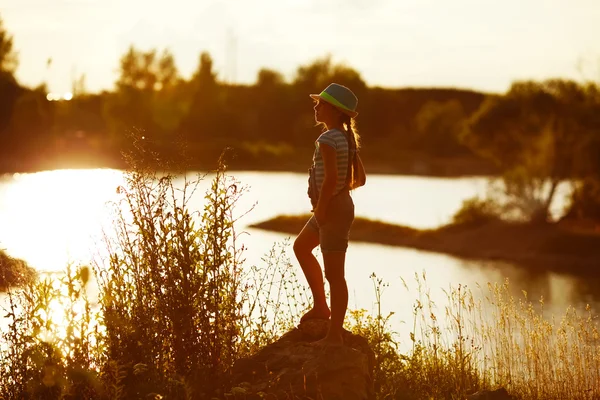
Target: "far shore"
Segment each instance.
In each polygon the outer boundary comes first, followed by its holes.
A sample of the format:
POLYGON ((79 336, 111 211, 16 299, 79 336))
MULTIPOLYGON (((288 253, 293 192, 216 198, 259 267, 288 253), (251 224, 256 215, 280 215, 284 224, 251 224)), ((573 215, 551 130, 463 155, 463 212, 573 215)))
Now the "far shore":
MULTIPOLYGON (((497 171, 484 160, 461 157, 447 158, 407 154, 399 158, 403 161, 367 159, 364 160, 370 174, 417 176, 439 178, 486 177, 497 175, 497 171)), ((83 152, 79 154, 49 156, 38 158, 0 159, 0 174, 31 173, 61 169, 90 169, 103 168, 125 170, 129 168, 123 159, 97 154, 83 152)), ((292 157, 260 157, 256 159, 242 159, 233 156, 227 163, 227 170, 232 173, 243 171, 306 173, 311 161, 312 153, 304 152, 292 157)), ((194 158, 191 165, 186 166, 186 171, 211 171, 217 166, 218 155, 194 158)))
MULTIPOLYGON (((551 223, 538 225, 500 221, 494 221, 478 224, 450 224, 434 229, 419 229, 356 217, 350 236, 351 241, 365 242, 404 247, 447 254, 462 258, 477 260, 497 260, 510 262, 541 270, 549 270, 568 273, 582 276, 598 274, 600 265, 600 232, 575 228, 561 223, 551 223)), ((293 234, 300 232, 310 215, 288 216, 284 215, 252 225, 253 228, 293 234)))

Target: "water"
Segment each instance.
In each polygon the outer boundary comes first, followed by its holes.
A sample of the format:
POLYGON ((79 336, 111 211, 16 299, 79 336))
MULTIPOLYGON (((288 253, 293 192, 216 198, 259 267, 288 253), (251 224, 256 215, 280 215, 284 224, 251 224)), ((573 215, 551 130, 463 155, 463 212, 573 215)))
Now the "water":
MULTIPOLYGON (((123 183, 123 173, 115 170, 65 170, 26 174, 6 175, 0 178, 0 246, 13 256, 23 259, 40 271, 49 273, 63 270, 68 262, 88 263, 101 250, 103 230, 110 228, 106 203, 117 199, 116 188, 123 183)), ((589 303, 598 311, 600 303, 600 286, 567 274, 533 273, 510 263, 493 261, 468 261, 445 255, 404 248, 362 243, 351 243, 347 253, 346 273, 350 292, 350 307, 373 311, 375 307, 372 272, 390 285, 384 293, 383 312, 394 311, 393 326, 400 331, 408 331, 412 320, 412 306, 416 298, 414 275, 426 275, 432 298, 441 309, 447 299, 443 291, 460 284, 472 289, 477 296, 488 283, 502 283, 508 277, 513 293, 520 294, 524 289, 531 300, 544 296, 546 312, 561 315, 569 305, 582 309, 589 303), (402 279, 408 283, 409 291, 404 288, 402 279)), ((370 176, 367 185, 354 193, 356 215, 421 228, 432 228, 449 221, 464 200, 486 191, 486 180, 481 178, 445 179, 386 175, 370 176)), ((248 189, 238 205, 238 213, 241 217, 237 229, 246 232, 240 239, 247 249, 245 254, 249 264, 257 264, 273 245, 294 238, 289 235, 251 229, 249 225, 278 215, 307 213, 310 209, 306 195, 306 175, 293 173, 236 172, 232 174, 248 189)), ((203 194, 209 183, 208 178, 191 201, 192 208, 202 210, 204 203, 203 194)), ((552 208, 556 213, 563 206, 560 195, 552 208)), ((293 265, 300 271, 288 246, 293 265)), ((183 179, 179 179, 176 184, 183 185, 183 179)))

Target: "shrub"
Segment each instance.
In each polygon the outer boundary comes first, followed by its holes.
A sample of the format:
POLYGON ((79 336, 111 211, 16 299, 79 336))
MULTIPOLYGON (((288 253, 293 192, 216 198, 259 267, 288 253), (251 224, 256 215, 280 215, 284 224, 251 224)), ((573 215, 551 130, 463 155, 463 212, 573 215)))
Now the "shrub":
POLYGON ((37 273, 34 269, 27 265, 25 261, 11 257, 2 250, 0 248, 0 292, 5 291, 10 287, 17 286, 33 282, 37 277, 37 273))
POLYGON ((500 206, 495 201, 488 198, 484 199, 478 198, 474 198, 465 200, 460 208, 453 217, 452 223, 459 225, 480 225, 495 221, 500 219, 501 211, 500 206))

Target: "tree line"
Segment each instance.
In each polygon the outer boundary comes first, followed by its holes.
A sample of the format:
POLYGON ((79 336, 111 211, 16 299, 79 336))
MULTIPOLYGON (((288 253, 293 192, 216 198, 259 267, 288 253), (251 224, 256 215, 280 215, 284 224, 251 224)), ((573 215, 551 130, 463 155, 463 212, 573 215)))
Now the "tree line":
MULTIPOLYGON (((438 158, 456 159, 472 164, 458 172, 472 172, 484 164, 455 135, 457 122, 478 108, 485 96, 478 92, 454 89, 391 89, 368 87, 358 71, 348 66, 333 62, 329 55, 299 67, 291 79, 287 81, 280 72, 265 68, 259 71, 253 85, 232 84, 221 81, 209 53, 200 53, 195 73, 188 80, 182 77, 169 50, 142 50, 132 47, 121 57, 118 77, 112 90, 99 93, 86 93, 84 79, 73 82, 74 98, 70 101, 46 101, 47 89, 44 85, 34 88, 23 87, 13 78, 14 69, 3 69, 0 87, 3 111, 0 115, 1 170, 38 170, 53 161, 83 159, 111 166, 120 166, 120 152, 132 142, 132 136, 143 137, 164 155, 176 157, 178 144, 185 143, 187 153, 195 166, 201 168, 212 166, 224 148, 232 148, 231 166, 240 168, 300 170, 307 168, 319 129, 315 125, 310 94, 320 92, 332 81, 351 87, 360 99, 359 129, 363 131, 364 157, 371 162, 371 169, 392 172, 416 172, 445 174, 443 167, 434 165, 438 158), (453 132, 447 136, 446 128, 453 132)), ((11 46, 2 46, 3 54, 13 54, 11 46)), ((11 37, 4 31, 3 42, 11 43, 11 37)))
MULTIPOLYGON (((327 56, 298 67, 291 79, 285 79, 280 72, 266 68, 259 71, 253 84, 231 84, 220 80, 209 53, 201 52, 195 73, 188 79, 182 77, 170 50, 141 50, 132 46, 121 58, 118 77, 112 90, 95 93, 86 92, 84 77, 73 83, 74 98, 70 101, 47 101, 47 87, 26 88, 14 79, 17 60, 10 35, 0 26, 0 170, 16 171, 77 165, 123 167, 122 152, 141 139, 164 158, 176 160, 183 152, 192 168, 212 168, 224 149, 230 149, 229 167, 242 169, 305 170, 308 166, 319 130, 315 125, 309 93, 318 93, 332 81, 351 87, 359 98, 358 126, 363 138, 363 159, 370 172, 442 175, 503 175, 509 190, 530 199, 536 210, 547 210, 558 185, 565 181, 578 182, 578 195, 588 202, 597 196, 600 177, 600 90, 597 83, 557 79, 540 82, 529 81, 515 82, 505 94, 493 94, 450 88, 385 88, 368 86, 358 71, 327 56)), ((574 214, 595 215, 582 205, 574 214)))

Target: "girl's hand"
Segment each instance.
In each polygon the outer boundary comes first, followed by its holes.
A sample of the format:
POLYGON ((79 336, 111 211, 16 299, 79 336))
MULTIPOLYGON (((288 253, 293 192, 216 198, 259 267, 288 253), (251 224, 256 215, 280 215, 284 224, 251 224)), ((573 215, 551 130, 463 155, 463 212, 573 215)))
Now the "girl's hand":
POLYGON ((325 222, 325 208, 323 207, 317 206, 314 210, 314 215, 316 219, 318 224, 320 225, 325 222))

